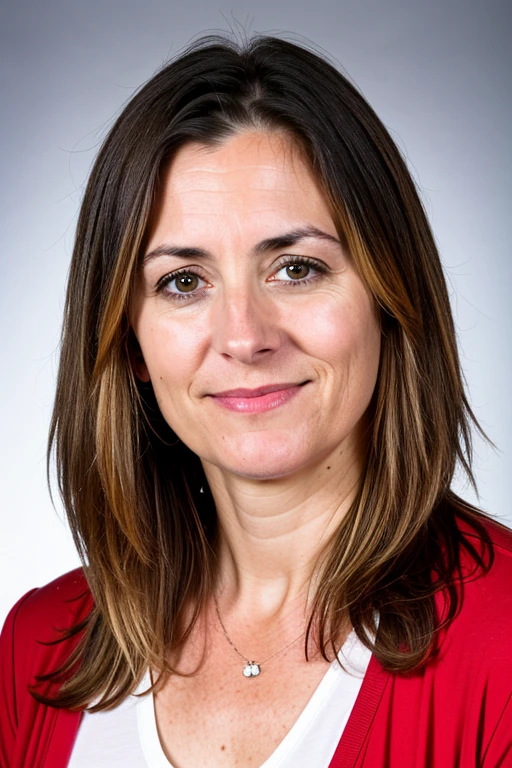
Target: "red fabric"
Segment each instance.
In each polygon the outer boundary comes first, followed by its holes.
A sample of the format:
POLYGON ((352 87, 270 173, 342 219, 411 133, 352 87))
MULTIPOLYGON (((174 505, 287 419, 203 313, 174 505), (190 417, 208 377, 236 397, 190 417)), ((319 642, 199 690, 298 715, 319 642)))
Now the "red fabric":
POLYGON ((6 619, 0 639, 0 768, 66 768, 82 714, 39 705, 27 691, 27 686, 34 682, 34 674, 47 672, 60 665, 74 645, 75 639, 54 645, 44 645, 40 642, 55 640, 59 635, 56 629, 68 627, 84 618, 93 605, 88 586, 81 569, 76 569, 41 588, 29 591, 14 606, 6 619))
MULTIPOLYGON (((490 522, 486 526, 495 544, 495 562, 487 576, 475 578, 474 568, 465 557, 465 577, 463 608, 445 634, 439 656, 422 671, 401 676, 385 673, 372 657, 359 695, 333 759, 330 768, 473 768, 512 768, 512 531, 490 522)), ((441 595, 438 604, 438 612, 442 617, 444 605, 441 595)), ((471 529, 461 525, 469 537, 471 529)), ((478 539, 472 538, 472 544, 478 544, 478 539)))
MULTIPOLYGON (((388 673, 372 657, 357 700, 329 768, 512 768, 512 532, 490 522, 487 526, 495 544, 495 562, 488 576, 466 580, 462 610, 446 632, 439 656, 421 672, 401 676, 388 673)), ((66 768, 81 718, 80 714, 38 705, 26 690, 35 673, 49 670, 68 653, 72 643, 44 646, 37 641, 56 638, 55 628, 68 626, 84 617, 93 605, 83 573, 78 569, 59 578, 42 588, 30 591, 11 609, 0 638, 0 768, 66 768)))

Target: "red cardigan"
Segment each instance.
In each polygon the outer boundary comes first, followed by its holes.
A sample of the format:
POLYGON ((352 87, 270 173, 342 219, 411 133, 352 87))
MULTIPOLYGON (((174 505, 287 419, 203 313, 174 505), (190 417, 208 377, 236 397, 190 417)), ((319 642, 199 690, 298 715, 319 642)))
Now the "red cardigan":
MULTIPOLYGON (((329 768, 499 768, 512 765, 512 532, 489 521, 487 526, 495 545, 495 562, 487 576, 467 579, 462 610, 447 631, 438 657, 423 670, 406 675, 389 674, 372 657, 358 697, 329 768)), ((55 639, 55 627, 68 626, 84 617, 92 607, 92 600, 82 569, 77 569, 38 589, 31 590, 18 601, 8 615, 0 639, 0 768, 66 768, 82 714, 40 705, 27 693, 27 686, 35 673, 50 670, 69 650, 70 644, 42 645, 37 641, 55 639)))

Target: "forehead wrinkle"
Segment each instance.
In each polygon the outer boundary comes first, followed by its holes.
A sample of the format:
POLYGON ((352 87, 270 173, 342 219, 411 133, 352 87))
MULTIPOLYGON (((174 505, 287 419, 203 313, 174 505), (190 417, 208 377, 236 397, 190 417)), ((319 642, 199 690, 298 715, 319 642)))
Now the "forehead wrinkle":
POLYGON ((256 168, 260 170, 268 170, 277 171, 280 173, 296 173, 295 169, 290 171, 283 162, 283 166, 255 164, 250 164, 244 163, 242 166, 239 162, 235 165, 233 162, 233 167, 228 169, 205 167, 197 167, 197 166, 180 170, 174 167, 171 171, 171 174, 182 175, 199 172, 212 173, 218 173, 220 174, 236 172, 240 170, 256 168))
MULTIPOLYGON (((165 221, 168 221, 172 219, 181 219, 190 218, 199 219, 213 217, 217 219, 227 217, 228 217, 231 221, 236 214, 231 211, 227 211, 219 213, 218 211, 213 211, 209 212, 201 210, 197 211, 193 211, 189 210, 181 212, 182 211, 170 212, 165 216, 165 221)), ((275 213, 275 206, 270 207, 266 206, 257 209, 258 213, 268 213, 270 214, 275 213)))
POLYGON ((244 166, 225 170, 188 170, 177 173, 171 172, 170 176, 167 183, 167 187, 180 186, 186 186, 194 181, 196 176, 201 175, 207 175, 208 179, 204 179, 207 183, 215 180, 221 177, 223 179, 230 176, 234 178, 239 178, 245 176, 247 172, 253 169, 257 169, 257 172, 251 174, 252 180, 248 179, 246 183, 251 186, 256 182, 261 182, 261 177, 272 182, 284 177, 290 177, 294 186, 302 181, 300 174, 286 169, 277 169, 271 166, 266 167, 256 166, 244 166))
MULTIPOLYGON (((192 189, 180 193, 180 197, 191 194, 209 194, 224 195, 241 194, 245 190, 235 189, 222 189, 218 190, 214 189, 192 189)), ((285 188, 256 187, 251 185, 247 185, 246 190, 262 192, 263 193, 271 193, 275 192, 290 195, 295 195, 299 194, 297 190, 292 190, 285 188)), ((170 197, 175 196, 176 193, 171 193, 170 197)))

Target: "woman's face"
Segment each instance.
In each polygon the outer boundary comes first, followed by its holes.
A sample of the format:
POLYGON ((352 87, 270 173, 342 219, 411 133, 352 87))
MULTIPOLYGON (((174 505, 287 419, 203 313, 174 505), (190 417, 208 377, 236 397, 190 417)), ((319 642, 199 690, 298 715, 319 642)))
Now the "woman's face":
POLYGON ((167 167, 131 311, 133 328, 144 358, 134 360, 135 373, 143 380, 150 380, 164 418, 184 443, 204 461, 228 472, 260 479, 282 477, 309 468, 361 445, 363 419, 376 383, 380 350, 380 330, 374 306, 347 253, 343 250, 327 206, 309 170, 283 137, 249 132, 231 138, 214 151, 196 143, 184 146, 167 167), (262 388, 275 390, 265 394, 235 391, 262 388))

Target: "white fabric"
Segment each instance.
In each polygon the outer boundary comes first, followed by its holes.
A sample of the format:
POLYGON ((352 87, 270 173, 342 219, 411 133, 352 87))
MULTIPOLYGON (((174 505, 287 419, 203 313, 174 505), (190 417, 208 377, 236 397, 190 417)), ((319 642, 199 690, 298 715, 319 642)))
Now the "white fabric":
MULTIPOLYGON (((335 660, 329 667, 305 708, 293 726, 276 749, 260 768, 327 768, 342 734, 360 689, 371 655, 352 631, 338 655, 344 669, 335 660)), ((153 694, 137 699, 133 694, 114 710, 108 712, 84 713, 68 768, 166 768, 174 768, 164 754, 158 735, 154 707, 153 694)), ((149 671, 137 691, 142 692, 149 687, 149 671)))

